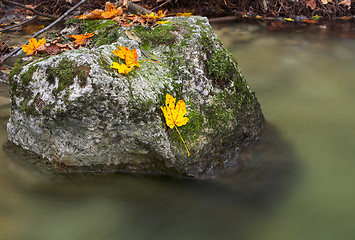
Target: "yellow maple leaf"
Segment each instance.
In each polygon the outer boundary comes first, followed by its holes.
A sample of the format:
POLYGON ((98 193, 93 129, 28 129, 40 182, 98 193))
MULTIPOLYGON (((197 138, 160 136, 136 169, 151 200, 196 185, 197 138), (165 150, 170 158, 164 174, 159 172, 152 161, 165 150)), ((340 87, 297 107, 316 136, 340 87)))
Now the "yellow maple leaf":
POLYGON ((182 137, 177 127, 185 125, 188 121, 189 119, 183 116, 187 113, 186 106, 185 102, 183 100, 179 100, 175 107, 176 98, 175 98, 171 95, 167 93, 166 96, 165 104, 164 108, 163 106, 160 107, 163 112, 166 122, 167 126, 168 126, 172 129, 175 127, 180 137, 184 144, 188 154, 189 157, 191 155, 190 154, 187 147, 185 142, 182 137))
POLYGON ((116 69, 117 69, 120 74, 127 74, 133 69, 129 67, 125 64, 120 64, 116 62, 113 62, 111 66, 109 67, 116 69))
POLYGON ((76 39, 75 40, 74 42, 79 45, 83 44, 87 41, 85 40, 93 36, 95 34, 93 33, 85 33, 87 34, 73 35, 68 35, 68 37, 76 39))
POLYGON ((166 21, 168 20, 164 21, 158 21, 157 24, 165 24, 170 23, 170 21, 166 21))
POLYGON ((37 42, 36 38, 31 38, 30 37, 29 42, 26 46, 26 44, 21 45, 22 50, 28 55, 34 53, 35 50, 40 46, 44 45, 46 42, 45 36, 44 38, 43 38, 37 42))
POLYGON ((183 12, 185 13, 176 13, 176 16, 181 16, 188 17, 192 16, 192 13, 188 12, 183 12))
POLYGON ((158 19, 162 18, 162 17, 152 12, 152 14, 151 12, 148 16, 148 14, 142 15, 141 13, 141 17, 148 19, 154 20, 158 20, 158 19))

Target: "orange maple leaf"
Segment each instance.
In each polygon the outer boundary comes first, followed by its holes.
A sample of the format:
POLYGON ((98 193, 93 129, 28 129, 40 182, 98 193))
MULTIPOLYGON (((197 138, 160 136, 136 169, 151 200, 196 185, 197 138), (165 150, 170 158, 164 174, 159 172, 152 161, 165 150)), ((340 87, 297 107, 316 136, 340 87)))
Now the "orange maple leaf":
POLYGON ((313 24, 313 23, 317 23, 317 20, 311 19, 304 19, 303 22, 313 24))
POLYGON ((119 49, 118 49, 112 52, 120 58, 125 60, 127 66, 132 68, 136 66, 139 67, 140 67, 139 62, 138 64, 137 59, 138 55, 136 49, 131 50, 126 47, 122 46, 119 46, 119 49))
POLYGON ((81 45, 87 42, 87 39, 92 37, 95 34, 93 33, 85 33, 87 34, 73 35, 68 35, 68 37, 76 39, 75 40, 74 42, 79 45, 81 45))
MULTIPOLYGON (((113 18, 117 16, 118 14, 119 16, 119 12, 113 4, 109 2, 106 2, 105 5, 105 11, 101 13, 101 17, 107 19, 113 18)), ((121 14, 120 15, 122 14, 122 8, 120 8, 121 12, 120 10, 121 14)))
POLYGON ((128 55, 130 50, 126 47, 122 46, 117 46, 120 48, 113 51, 114 55, 115 55, 122 59, 125 59, 127 55, 128 55))
POLYGON ((46 41, 45 37, 43 38, 37 42, 36 38, 31 38, 30 37, 29 42, 26 46, 26 44, 21 45, 22 50, 28 55, 34 53, 37 48, 45 44, 46 42, 46 41))
POLYGON ((184 144, 188 154, 189 157, 191 155, 190 154, 187 147, 185 142, 182 137, 177 127, 177 126, 181 126, 185 125, 188 121, 189 119, 183 116, 187 113, 186 106, 185 102, 183 100, 179 100, 175 107, 176 98, 175 98, 171 95, 167 93, 166 96, 165 106, 164 107, 162 106, 160 107, 163 112, 166 122, 167 125, 172 129, 175 127, 181 139, 184 144))
POLYGON ((165 13, 161 10, 158 11, 158 15, 160 18, 164 18, 165 17, 165 13))
POLYGON ((130 53, 130 54, 127 55, 125 60, 127 65, 127 66, 132 67, 136 66, 139 67, 140 67, 140 65, 137 61, 137 57, 138 57, 136 50, 137 49, 133 49, 130 53))

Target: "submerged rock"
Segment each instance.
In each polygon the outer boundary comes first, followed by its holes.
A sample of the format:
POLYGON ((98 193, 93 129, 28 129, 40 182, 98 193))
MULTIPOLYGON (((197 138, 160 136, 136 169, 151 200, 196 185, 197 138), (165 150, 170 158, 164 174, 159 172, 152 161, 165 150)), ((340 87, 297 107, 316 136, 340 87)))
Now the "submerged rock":
POLYGON ((7 127, 9 140, 25 149, 40 155, 45 160, 72 170, 141 172, 165 174, 182 177, 186 176, 199 178, 214 175, 225 169, 238 169, 242 151, 261 136, 264 120, 259 104, 242 76, 235 60, 223 46, 212 30, 206 18, 200 17, 176 17, 169 19, 171 23, 152 27, 139 26, 126 29, 109 20, 99 21, 75 22, 71 24, 79 25, 83 32, 98 31, 89 47, 68 51, 54 56, 26 58, 16 64, 10 76, 11 114, 7 127), (192 155, 188 157, 184 146, 176 130, 167 127, 160 106, 164 106, 166 93, 186 102, 188 123, 178 128, 192 155), (127 75, 119 74, 109 66, 117 60, 112 52, 118 45, 137 49, 138 60, 155 59, 161 64, 149 61, 139 63, 141 67, 135 69, 127 75))

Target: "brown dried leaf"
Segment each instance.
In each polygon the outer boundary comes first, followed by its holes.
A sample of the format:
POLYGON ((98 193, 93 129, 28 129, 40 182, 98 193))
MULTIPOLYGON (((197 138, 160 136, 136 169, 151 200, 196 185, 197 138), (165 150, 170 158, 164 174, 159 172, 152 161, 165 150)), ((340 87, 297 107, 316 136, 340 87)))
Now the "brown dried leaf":
POLYGON ((55 44, 56 44, 62 41, 62 39, 63 38, 59 37, 53 41, 51 42, 55 44))
POLYGON ((144 25, 147 23, 146 19, 142 18, 138 16, 134 16, 132 20, 131 18, 132 22, 137 23, 144 25))
POLYGON ((142 41, 136 34, 129 30, 126 30, 125 32, 128 38, 135 41, 139 43, 143 42, 142 41))
POLYGON ((121 5, 118 9, 117 7, 118 15, 119 16, 121 16, 123 12, 123 9, 121 5))
POLYGON ((124 22, 123 21, 120 25, 120 26, 125 27, 131 27, 132 25, 132 23, 124 22))
POLYGON ((50 43, 49 47, 48 45, 47 48, 47 53, 51 55, 55 55, 61 52, 61 48, 56 44, 50 43))
POLYGON ((94 10, 88 14, 83 16, 86 16, 86 18, 80 18, 79 16, 79 19, 100 19, 102 18, 101 14, 105 11, 100 9, 96 9, 94 10))

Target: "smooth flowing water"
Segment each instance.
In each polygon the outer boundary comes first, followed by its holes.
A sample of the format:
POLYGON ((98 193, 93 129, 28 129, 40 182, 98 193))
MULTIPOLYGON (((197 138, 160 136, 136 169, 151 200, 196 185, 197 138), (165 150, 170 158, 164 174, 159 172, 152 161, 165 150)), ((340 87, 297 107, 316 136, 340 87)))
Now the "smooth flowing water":
MULTIPOLYGON (((246 79, 258 98, 267 121, 272 125, 264 140, 264 147, 253 158, 246 170, 236 175, 210 181, 177 180, 163 177, 136 176, 120 174, 62 174, 51 171, 24 156, 15 148, 0 149, 0 240, 13 240, 149 239, 160 240, 172 239, 295 240, 314 240, 355 239, 355 173, 354 148, 355 128, 355 40, 338 38, 322 32, 310 32, 306 31, 269 33, 254 25, 238 24, 225 26, 214 26, 215 30, 231 53, 235 56, 246 79)), ((0 142, 4 142, 6 135, 6 122, 9 116, 9 100, 6 90, 0 88, 0 142)))

